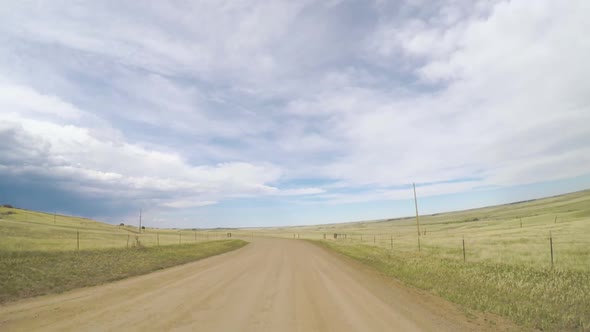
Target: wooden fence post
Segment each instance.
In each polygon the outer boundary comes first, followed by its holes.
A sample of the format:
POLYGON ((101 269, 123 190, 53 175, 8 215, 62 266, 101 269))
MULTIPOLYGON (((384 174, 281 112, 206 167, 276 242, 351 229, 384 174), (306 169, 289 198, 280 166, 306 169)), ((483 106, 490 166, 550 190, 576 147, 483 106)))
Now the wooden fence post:
POLYGON ((464 264, 466 261, 466 255, 465 248, 465 244, 464 235, 463 237, 462 243, 463 247, 463 252, 464 264))
POLYGON ((419 253, 421 251, 421 247, 420 236, 418 236, 418 247, 419 253))

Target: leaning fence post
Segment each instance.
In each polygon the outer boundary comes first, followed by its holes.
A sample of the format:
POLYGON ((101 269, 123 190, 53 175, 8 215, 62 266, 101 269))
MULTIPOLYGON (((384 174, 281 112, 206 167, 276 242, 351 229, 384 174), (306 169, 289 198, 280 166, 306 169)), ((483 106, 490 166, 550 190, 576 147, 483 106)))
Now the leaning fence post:
POLYGON ((464 264, 466 261, 466 255, 465 248, 465 244, 464 235, 463 237, 462 244, 463 252, 464 264))

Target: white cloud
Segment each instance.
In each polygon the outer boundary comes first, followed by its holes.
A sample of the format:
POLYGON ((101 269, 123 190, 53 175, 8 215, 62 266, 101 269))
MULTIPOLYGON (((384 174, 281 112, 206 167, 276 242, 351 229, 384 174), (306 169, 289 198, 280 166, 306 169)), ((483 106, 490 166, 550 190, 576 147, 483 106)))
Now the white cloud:
POLYGON ((23 114, 47 115, 68 120, 77 120, 84 114, 74 106, 61 100, 56 96, 39 94, 29 87, 9 84, 0 82, 0 108, 5 112, 11 112, 23 114))
POLYGON ((185 208, 200 207, 204 206, 213 205, 217 203, 216 201, 209 201, 187 200, 179 200, 177 201, 167 202, 162 204, 162 206, 176 208, 185 208))

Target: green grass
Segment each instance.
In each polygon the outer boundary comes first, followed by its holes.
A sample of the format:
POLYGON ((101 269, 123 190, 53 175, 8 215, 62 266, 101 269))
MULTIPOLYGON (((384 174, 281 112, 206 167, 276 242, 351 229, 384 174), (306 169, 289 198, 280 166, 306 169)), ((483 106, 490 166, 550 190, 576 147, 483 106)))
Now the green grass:
POLYGON ((0 303, 6 302, 28 297, 52 293, 56 293, 80 287, 96 285, 128 277, 148 273, 152 271, 186 263, 237 249, 248 243, 241 240, 223 240, 171 246, 139 247, 127 249, 119 248, 73 251, 12 251, 0 250, 0 303))
POLYGON ((504 316, 525 327, 540 329, 546 331, 583 331, 590 330, 590 274, 584 271, 572 271, 557 269, 538 269, 510 264, 483 262, 465 263, 452 259, 442 259, 435 255, 424 253, 397 252, 382 248, 367 245, 333 241, 313 241, 316 243, 346 255, 401 281, 407 285, 425 290, 469 308, 483 312, 489 312, 504 316))

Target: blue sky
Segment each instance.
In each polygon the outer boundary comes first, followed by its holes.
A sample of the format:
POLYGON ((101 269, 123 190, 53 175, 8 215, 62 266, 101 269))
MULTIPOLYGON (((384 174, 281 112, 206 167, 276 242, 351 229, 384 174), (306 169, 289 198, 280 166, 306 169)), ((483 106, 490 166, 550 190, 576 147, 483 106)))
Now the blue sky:
POLYGON ((523 200, 590 188, 590 42, 583 34, 589 30, 590 3, 586 1, 405 1, 151 1, 23 1, 0 4, 0 202, 27 208, 86 216, 115 223, 135 221, 138 209, 142 207, 146 224, 158 227, 204 227, 308 224, 405 216, 413 213, 411 182, 416 182, 422 212, 429 213, 523 200))

